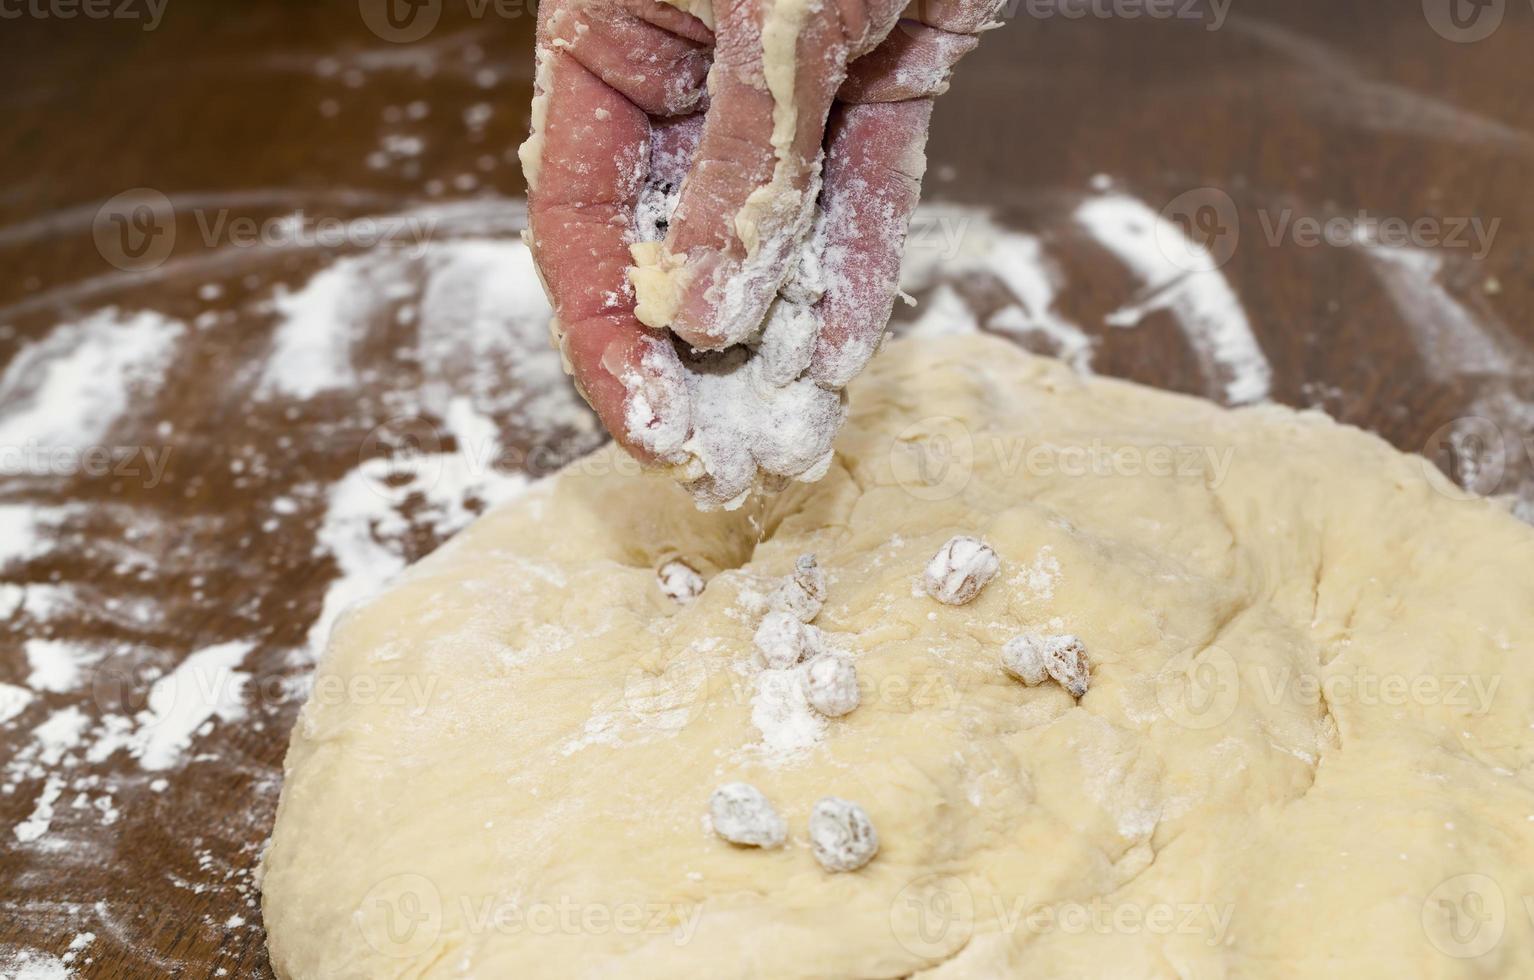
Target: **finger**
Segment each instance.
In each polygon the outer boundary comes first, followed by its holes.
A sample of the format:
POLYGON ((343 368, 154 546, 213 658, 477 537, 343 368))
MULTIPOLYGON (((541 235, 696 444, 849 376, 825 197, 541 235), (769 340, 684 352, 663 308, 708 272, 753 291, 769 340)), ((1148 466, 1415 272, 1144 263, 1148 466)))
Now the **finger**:
POLYGON ((901 17, 907 20, 916 21, 947 32, 962 34, 976 34, 999 25, 997 19, 1007 0, 912 0, 901 17))
POLYGON ((573 324, 557 340, 579 389, 616 441, 643 463, 655 465, 682 464, 690 458, 681 448, 691 432, 692 412, 685 371, 670 339, 645 328, 628 313, 597 317, 573 324))
POLYGON ((954 65, 978 45, 978 33, 994 26, 1005 0, 912 0, 888 38, 876 49, 851 64, 848 77, 837 97, 844 102, 891 102, 939 95, 946 91, 954 65))
MULTIPOLYGON (((635 15, 663 29, 709 47, 713 46, 715 38, 710 24, 675 4, 661 0, 621 0, 625 8, 635 15)), ((711 18, 711 6, 704 0, 698 8, 698 13, 711 18)))
POLYGON ((979 40, 975 35, 953 33, 908 20, 902 20, 878 48, 851 64, 849 74, 838 94, 838 101, 851 103, 896 102, 936 96, 946 91, 952 71, 957 62, 978 46, 979 40))
POLYGON ((652 129, 651 171, 650 180, 655 183, 680 187, 691 167, 701 138, 704 119, 702 113, 654 122, 652 129))
POLYGON ((826 291, 816 310, 821 325, 808 373, 819 385, 836 388, 844 386, 861 371, 881 343, 898 289, 899 268, 911 217, 918 202, 933 98, 946 90, 954 65, 979 44, 974 34, 993 22, 1001 0, 916 0, 880 47, 854 62, 838 95, 844 106, 833 129, 827 167, 824 200, 826 291))
POLYGON ((893 22, 894 4, 845 4, 847 10, 876 11, 869 19, 845 23, 841 4, 824 3, 811 7, 778 0, 774 3, 742 3, 723 9, 710 85, 712 100, 695 166, 687 181, 663 248, 636 255, 635 283, 640 289, 639 317, 651 326, 668 327, 696 348, 718 349, 742 342, 757 330, 813 220, 825 122, 850 57, 877 32, 887 33, 893 22), (791 11, 797 10, 802 18, 796 28, 791 11))
POLYGON ((712 34, 700 21, 669 5, 650 0, 560 0, 544 22, 546 45, 566 52, 613 89, 653 116, 670 116, 695 110, 704 94, 704 84, 711 58, 712 34))
POLYGON ((624 275, 638 197, 648 168, 650 125, 643 111, 558 47, 541 49, 535 112, 535 133, 524 148, 524 167, 529 179, 529 241, 555 311, 552 332, 578 387, 614 437, 647 462, 675 462, 691 421, 679 359, 668 341, 647 331, 632 315, 633 299, 624 275))
POLYGON ((912 213, 918 202, 926 164, 925 144, 933 106, 932 99, 839 106, 832 122, 823 198, 825 292, 816 310, 821 325, 808 373, 821 387, 842 388, 861 371, 878 347, 891 314, 897 290, 900 263, 912 213))

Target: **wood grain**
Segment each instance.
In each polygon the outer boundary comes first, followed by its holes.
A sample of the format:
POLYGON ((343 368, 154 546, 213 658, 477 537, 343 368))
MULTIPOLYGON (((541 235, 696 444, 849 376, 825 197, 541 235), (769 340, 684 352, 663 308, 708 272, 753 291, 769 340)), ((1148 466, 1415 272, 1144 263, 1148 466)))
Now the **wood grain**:
MULTIPOLYGON (((273 819, 287 734, 299 709, 308 633, 338 568, 316 540, 325 489, 353 468, 390 412, 384 393, 410 388, 409 332, 381 322, 353 356, 377 391, 277 403, 250 398, 250 379, 268 353, 274 317, 266 301, 337 260, 330 248, 246 249, 199 226, 212 219, 386 215, 435 202, 517 198, 525 189, 513 155, 528 122, 531 13, 512 17, 447 0, 435 30, 417 42, 393 44, 371 31, 357 4, 254 0, 221 6, 170 3, 161 22, 26 17, 0 24, 0 269, 0 363, 62 325, 104 309, 157 311, 194 326, 158 396, 128 412, 110 433, 110 445, 171 454, 165 476, 0 476, 0 503, 75 505, 43 552, 0 569, 6 583, 68 587, 63 609, 17 609, 0 638, 0 683, 26 684, 25 640, 50 637, 114 651, 77 693, 43 695, 0 730, 0 759, 13 760, 50 713, 74 704, 93 717, 142 709, 152 679, 200 648, 249 639, 244 720, 212 725, 184 767, 150 774, 122 753, 70 770, 118 814, 61 807, 45 846, 19 844, 10 830, 33 812, 43 773, 24 774, 0 796, 0 970, 17 949, 62 955, 78 932, 96 935, 71 964, 82 977, 269 977, 253 869, 273 819), (171 259, 148 273, 112 266, 93 233, 103 201, 132 188, 153 188, 179 201, 171 259), (418 136, 419 153, 391 153, 386 136, 418 136), (273 519, 278 497, 297 501, 296 512, 273 519)), ((1527 190, 1534 145, 1534 14, 1515 1, 1491 38, 1463 45, 1435 34, 1417 3, 1251 0, 1217 26, 1201 21, 1019 15, 969 60, 938 111, 926 197, 991 207, 1005 224, 1039 233, 1066 274, 1057 312, 1096 337, 1095 370, 1187 392, 1218 389, 1168 313, 1152 313, 1132 331, 1103 324, 1141 287, 1070 219, 1097 175, 1156 211, 1189 191, 1214 187, 1235 204, 1239 239, 1224 270, 1273 369, 1275 400, 1325 409, 1447 466, 1441 427, 1484 409, 1489 393, 1527 402, 1534 390, 1526 349, 1534 342, 1534 199, 1527 190), (1428 249, 1446 306, 1401 293, 1363 249, 1269 240, 1264 228, 1287 209, 1293 215, 1498 220, 1497 234, 1483 259, 1454 248, 1428 249), (1495 335, 1507 362, 1494 371, 1463 369, 1455 308, 1495 335)), ((593 443, 581 429, 530 433, 504 418, 508 464, 545 472, 593 443)), ((1528 420, 1510 427, 1503 491, 1528 475, 1528 420)), ((960 291, 978 308, 1001 306, 993 284, 970 282, 960 291)), ((440 537, 425 523, 408 538, 408 559, 430 552, 440 537)))

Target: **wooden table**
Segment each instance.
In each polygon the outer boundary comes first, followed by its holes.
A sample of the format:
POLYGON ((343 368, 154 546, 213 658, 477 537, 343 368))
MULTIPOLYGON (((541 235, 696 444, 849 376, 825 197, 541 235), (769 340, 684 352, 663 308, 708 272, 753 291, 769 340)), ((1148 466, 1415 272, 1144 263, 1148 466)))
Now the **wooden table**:
MULTIPOLYGON (((363 459, 401 453, 452 428, 411 396, 426 375, 407 313, 423 281, 381 282, 348 354, 355 378, 342 390, 263 389, 279 317, 271 305, 358 248, 247 244, 220 216, 259 227, 300 210, 311 219, 432 212, 446 237, 511 238, 524 185, 513 155, 528 122, 531 15, 520 6, 447 1, 423 39, 397 44, 369 28, 369 2, 171 5, 153 22, 143 0, 124 9, 140 19, 72 17, 60 0, 0 23, 0 363, 14 364, 0 430, 47 374, 32 345, 49 337, 63 355, 85 321, 109 337, 140 310, 181 325, 173 355, 115 413, 100 445, 169 460, 161 476, 54 466, 0 476, 0 514, 48 515, 32 549, 0 542, 13 608, 0 645, 0 683, 29 686, 28 640, 54 640, 86 653, 82 677, 38 693, 0 732, 0 976, 43 954, 65 958, 80 976, 269 976, 253 869, 275 813, 287 734, 299 708, 313 625, 342 566, 326 538, 329 494, 363 459), (126 749, 92 760, 89 747, 111 744, 102 720, 147 711, 150 686, 191 654, 231 641, 249 644, 234 707, 213 716, 172 767, 155 771, 126 749), (108 198, 141 187, 174 201, 175 248, 151 269, 112 243, 134 208, 101 211, 108 198), (74 707, 89 723, 83 739, 52 761, 37 758, 36 727, 74 707), (32 819, 51 777, 63 780, 47 834, 23 844, 12 829, 32 819)), ((1196 4, 1197 19, 1111 16, 1112 2, 1089 8, 1021 2, 1011 26, 988 37, 939 109, 927 198, 984 206, 1047 246, 1064 280, 1054 311, 1095 338, 1094 370, 1195 393, 1223 390, 1173 310, 1161 309, 1123 261, 1082 229, 1077 209, 1094 195, 1132 195, 1210 243, 1272 369, 1272 398, 1295 406, 1321 406, 1498 493, 1527 489, 1534 386, 1534 198, 1528 184, 1534 157, 1534 14, 1526 0, 1507 0, 1500 25, 1479 42, 1417 3, 1245 0, 1221 15, 1196 4), (1295 219, 1357 219, 1360 213, 1418 223, 1418 238, 1449 237, 1469 219, 1499 222, 1484 255, 1436 238, 1404 253, 1309 242, 1295 219), (1124 330, 1104 322, 1138 299, 1151 311, 1124 330), (1470 415, 1489 416, 1495 428, 1464 430, 1470 415)), ((600 441, 588 422, 568 413, 542 421, 511 392, 488 393, 504 470, 547 471, 600 441)), ((391 527, 369 526, 383 570, 426 553, 457 523, 402 499, 391 527)), ((952 288, 983 314, 1012 300, 967 273, 952 288)))

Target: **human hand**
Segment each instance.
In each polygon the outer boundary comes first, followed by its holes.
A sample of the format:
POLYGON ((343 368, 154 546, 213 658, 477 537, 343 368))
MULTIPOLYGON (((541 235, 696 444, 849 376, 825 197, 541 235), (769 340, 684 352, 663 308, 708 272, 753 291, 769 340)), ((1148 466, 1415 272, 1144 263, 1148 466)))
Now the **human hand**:
POLYGON ((619 442, 646 463, 675 466, 703 504, 738 503, 758 480, 814 479, 823 473, 843 412, 840 392, 878 347, 895 298, 905 234, 919 195, 932 101, 998 8, 998 0, 920 0, 904 10, 895 0, 747 0, 731 5, 687 0, 704 19, 657 0, 546 0, 540 11, 533 135, 522 151, 530 198, 530 243, 554 305, 556 337, 578 387, 619 442))

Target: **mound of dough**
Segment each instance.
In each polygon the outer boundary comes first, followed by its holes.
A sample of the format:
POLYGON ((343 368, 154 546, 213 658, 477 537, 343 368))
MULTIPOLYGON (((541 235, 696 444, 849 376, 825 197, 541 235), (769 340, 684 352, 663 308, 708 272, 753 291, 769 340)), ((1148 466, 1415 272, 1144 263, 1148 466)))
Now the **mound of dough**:
POLYGON ((273 963, 281 977, 620 977, 1381 976, 1532 975, 1534 948, 1523 899, 1534 894, 1534 603, 1534 532, 1487 502, 1464 499, 1425 462, 1318 415, 1269 406, 1235 411, 1122 383, 1084 379, 997 341, 974 337, 892 343, 852 390, 852 412, 828 476, 732 514, 699 515, 684 490, 604 449, 485 517, 338 626, 292 741, 280 811, 264 867, 264 906, 273 963), (857 665, 862 705, 834 721, 806 711, 797 687, 753 659, 752 638, 767 591, 809 551, 829 574, 828 602, 815 623, 857 665), (1002 646, 1023 631, 1079 635, 1092 660, 1091 689, 1078 703, 1055 683, 1028 688, 1002 671, 1002 646), (812 860, 807 825, 815 801, 831 795, 860 803, 879 832, 879 855, 855 873, 828 874, 812 860), (925 562, 955 533, 981 536, 999 552, 1002 572, 967 606, 942 606, 918 588, 925 562), (758 787, 788 823, 788 842, 773 850, 735 847, 712 833, 706 819, 713 790, 735 780, 758 787), (709 580, 700 597, 681 605, 661 592, 655 570, 679 557, 709 580))

